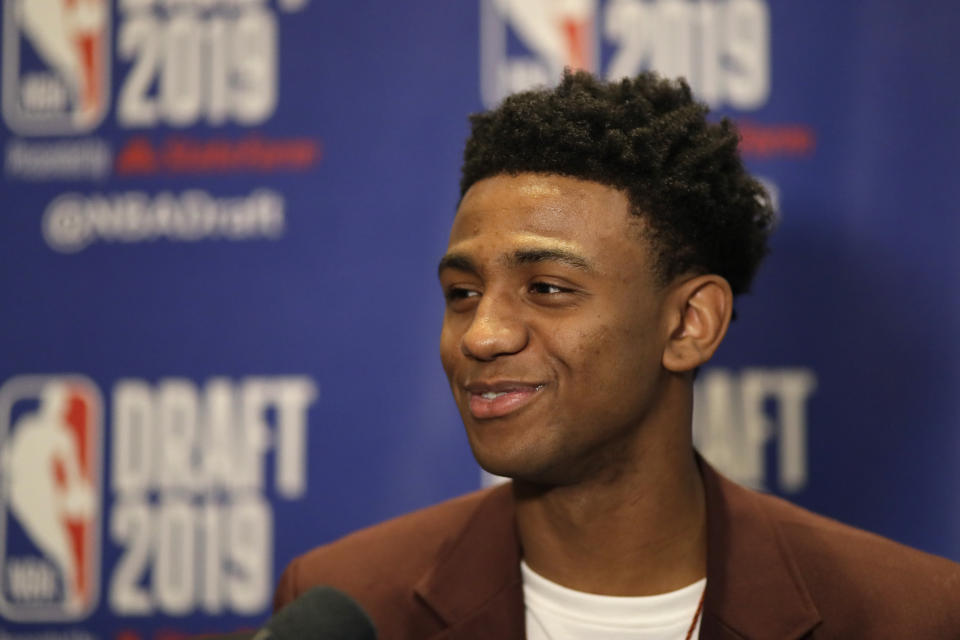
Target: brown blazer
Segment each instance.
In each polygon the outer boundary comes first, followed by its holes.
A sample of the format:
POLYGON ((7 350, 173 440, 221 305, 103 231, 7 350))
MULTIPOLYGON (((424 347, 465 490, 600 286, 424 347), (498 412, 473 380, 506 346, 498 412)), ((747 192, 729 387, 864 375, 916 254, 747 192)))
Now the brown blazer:
MULTIPOLYGON (((819 516, 777 498, 750 491, 725 479, 705 463, 701 463, 707 506, 708 543, 706 592, 700 639, 788 640, 801 638, 836 639, 960 640, 960 565, 819 516)), ((521 551, 514 523, 512 494, 509 485, 480 491, 351 534, 293 560, 282 576, 273 601, 276 610, 316 584, 330 584, 352 595, 371 615, 383 640, 523 639, 525 618, 519 562, 521 551)))

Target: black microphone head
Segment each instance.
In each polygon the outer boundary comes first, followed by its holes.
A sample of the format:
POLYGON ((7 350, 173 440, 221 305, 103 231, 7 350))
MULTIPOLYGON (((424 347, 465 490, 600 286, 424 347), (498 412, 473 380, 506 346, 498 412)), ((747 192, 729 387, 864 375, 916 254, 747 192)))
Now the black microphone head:
POLYGON ((271 618, 263 630, 255 636, 256 640, 376 640, 376 632, 373 622, 359 604, 346 594, 332 587, 326 586, 318 586, 307 591, 271 618))

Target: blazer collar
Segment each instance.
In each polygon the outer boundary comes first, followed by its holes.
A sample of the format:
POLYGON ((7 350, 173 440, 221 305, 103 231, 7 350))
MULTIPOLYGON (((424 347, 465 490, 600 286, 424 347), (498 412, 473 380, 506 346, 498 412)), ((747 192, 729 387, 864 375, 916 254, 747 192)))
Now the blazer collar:
POLYGON ((758 495, 724 478, 698 456, 705 490, 707 510, 708 547, 707 554, 707 582, 700 638, 777 638, 787 640, 802 637, 820 622, 820 617, 806 588, 797 566, 776 525, 762 506, 758 495))
MULTIPOLYGON (((774 522, 759 503, 758 495, 725 479, 697 455, 705 488, 708 532, 707 583, 700 637, 713 640, 772 638, 790 640, 802 637, 821 620, 794 561, 774 522)), ((449 626, 433 640, 448 638, 523 638, 525 617, 519 562, 522 554, 514 519, 514 504, 510 483, 491 489, 461 531, 454 535, 436 565, 415 585, 415 593, 449 626)))
POLYGON ((524 638, 525 617, 520 566, 521 550, 515 524, 512 484, 506 483, 489 491, 461 531, 452 538, 436 564, 414 587, 415 593, 449 626, 434 638, 480 639, 499 638, 508 640, 524 638))

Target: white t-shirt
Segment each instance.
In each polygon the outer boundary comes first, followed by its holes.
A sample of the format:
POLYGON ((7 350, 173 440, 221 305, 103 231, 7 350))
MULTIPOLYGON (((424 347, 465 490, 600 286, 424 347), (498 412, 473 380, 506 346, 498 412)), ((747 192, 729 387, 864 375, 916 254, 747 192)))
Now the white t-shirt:
MULTIPOLYGON (((706 584, 706 578, 675 591, 652 596, 628 597, 598 595, 572 590, 548 580, 532 571, 525 562, 521 561, 526 617, 526 638, 530 640, 683 640, 693 619, 706 584)), ((692 638, 698 637, 700 623, 698 619, 692 638)))

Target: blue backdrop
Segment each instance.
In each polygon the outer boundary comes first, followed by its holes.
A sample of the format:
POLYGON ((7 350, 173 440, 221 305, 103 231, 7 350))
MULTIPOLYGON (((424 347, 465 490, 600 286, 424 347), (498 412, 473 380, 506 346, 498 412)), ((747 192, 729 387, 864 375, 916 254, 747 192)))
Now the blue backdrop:
POLYGON ((256 626, 266 617, 275 579, 292 556, 356 528, 477 488, 483 480, 469 452, 436 354, 443 303, 434 273, 455 208, 466 117, 517 89, 555 80, 564 65, 582 66, 610 78, 651 68, 688 77, 696 93, 742 125, 744 158, 776 197, 780 220, 772 252, 717 358, 698 380, 695 436, 705 454, 729 475, 820 512, 960 561, 960 436, 957 431, 960 315, 956 160, 960 139, 960 97, 953 57, 960 13, 949 0, 855 2, 756 0, 461 1, 173 0, 4 0, 2 29, 3 175, 0 185, 0 620, 4 638, 28 638, 47 630, 65 638, 174 638, 182 634, 256 626))

